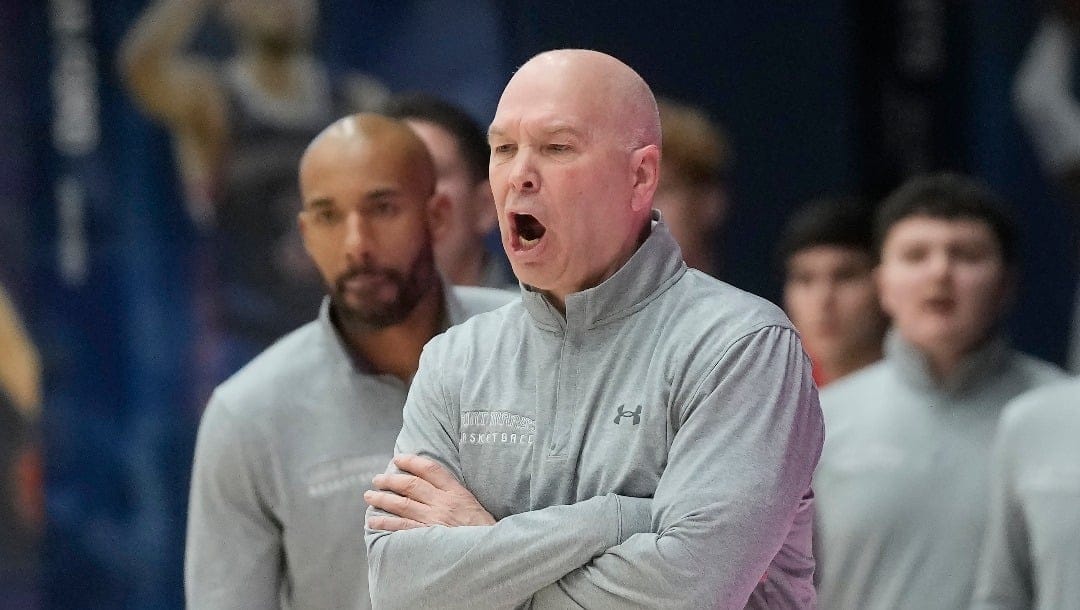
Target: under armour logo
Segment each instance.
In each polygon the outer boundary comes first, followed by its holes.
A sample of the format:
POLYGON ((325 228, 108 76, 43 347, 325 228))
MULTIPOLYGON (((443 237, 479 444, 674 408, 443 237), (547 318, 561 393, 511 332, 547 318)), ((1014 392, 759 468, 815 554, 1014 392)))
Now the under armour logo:
POLYGON ((633 425, 638 425, 640 422, 640 417, 642 409, 641 405, 637 406, 636 410, 632 411, 624 409, 625 405, 618 405, 617 408, 618 414, 614 419, 614 424, 620 424, 623 418, 632 417, 633 419, 633 425))

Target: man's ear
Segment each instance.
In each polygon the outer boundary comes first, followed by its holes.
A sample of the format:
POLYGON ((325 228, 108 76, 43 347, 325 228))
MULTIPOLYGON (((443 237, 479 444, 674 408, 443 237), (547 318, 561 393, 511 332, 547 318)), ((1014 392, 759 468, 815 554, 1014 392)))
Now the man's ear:
POLYGON ((660 151, 658 145, 651 144, 635 150, 631 154, 631 168, 633 172, 633 195, 631 206, 634 211, 648 211, 652 206, 653 198, 659 182, 660 170, 660 151))
POLYGON ((486 235, 497 226, 498 218, 490 183, 488 180, 482 180, 473 187, 474 232, 479 235, 486 235))
POLYGON ((427 206, 428 225, 433 239, 436 243, 444 239, 449 229, 451 220, 452 204, 449 198, 441 192, 436 191, 429 200, 427 206))
POLYGON ((297 213, 297 223, 302 242, 305 250, 310 257, 311 254, 308 244, 308 236, 309 230, 308 218, 304 210, 297 213))

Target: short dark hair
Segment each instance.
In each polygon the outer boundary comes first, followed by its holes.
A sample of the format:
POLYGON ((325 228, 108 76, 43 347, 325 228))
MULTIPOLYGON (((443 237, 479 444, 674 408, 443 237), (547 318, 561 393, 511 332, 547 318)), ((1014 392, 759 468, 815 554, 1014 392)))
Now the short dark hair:
POLYGON ((876 215, 874 226, 874 242, 876 255, 880 256, 884 241, 892 227, 901 221, 914 216, 951 220, 967 219, 986 223, 994 234, 1006 265, 1013 266, 1016 261, 1016 224, 1005 201, 993 192, 987 184, 973 177, 953 172, 942 172, 916 176, 906 181, 883 200, 876 215))
POLYGON ((872 212, 866 204, 854 198, 838 197, 821 197, 809 201, 798 208, 790 215, 782 231, 777 250, 777 262, 782 271, 795 253, 817 246, 838 246, 860 250, 873 258, 872 226, 873 220, 872 212))
POLYGON ((456 142, 474 182, 478 183, 488 178, 489 148, 485 134, 476 121, 462 109, 437 97, 423 93, 406 93, 391 97, 382 108, 382 114, 400 120, 416 120, 432 123, 449 132, 456 142))

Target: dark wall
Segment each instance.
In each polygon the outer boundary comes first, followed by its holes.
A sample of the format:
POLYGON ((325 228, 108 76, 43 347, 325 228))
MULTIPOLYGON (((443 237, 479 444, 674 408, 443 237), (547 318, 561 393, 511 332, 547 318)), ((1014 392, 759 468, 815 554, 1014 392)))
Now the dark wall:
POLYGON ((774 299, 779 294, 779 281, 772 268, 773 245, 788 208, 822 192, 845 192, 857 186, 853 165, 852 64, 848 41, 852 27, 840 2, 787 3, 713 2, 638 3, 520 0, 507 9, 513 63, 517 65, 538 51, 561 46, 596 48, 624 59, 648 81, 657 93, 700 105, 724 125, 732 140, 735 157, 732 216, 722 238, 723 279, 745 289, 774 299))

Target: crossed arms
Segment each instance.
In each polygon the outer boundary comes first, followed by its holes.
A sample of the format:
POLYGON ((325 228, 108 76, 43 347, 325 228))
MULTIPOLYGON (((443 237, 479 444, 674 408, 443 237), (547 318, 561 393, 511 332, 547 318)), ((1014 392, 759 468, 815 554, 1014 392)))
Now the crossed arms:
POLYGON ((422 454, 418 457, 400 455, 375 485, 400 496, 377 492, 369 495, 367 542, 372 600, 375 607, 516 608, 531 601, 533 608, 566 608, 687 607, 742 608, 783 543, 816 464, 822 441, 821 415, 808 364, 793 330, 769 325, 735 341, 697 386, 685 407, 668 455, 668 462, 652 499, 631 498, 609 494, 566 505, 550 506, 505 517, 496 522, 463 486, 455 434, 459 406, 449 402, 438 374, 444 343, 436 339, 425 351, 408 400, 396 452, 422 454))

